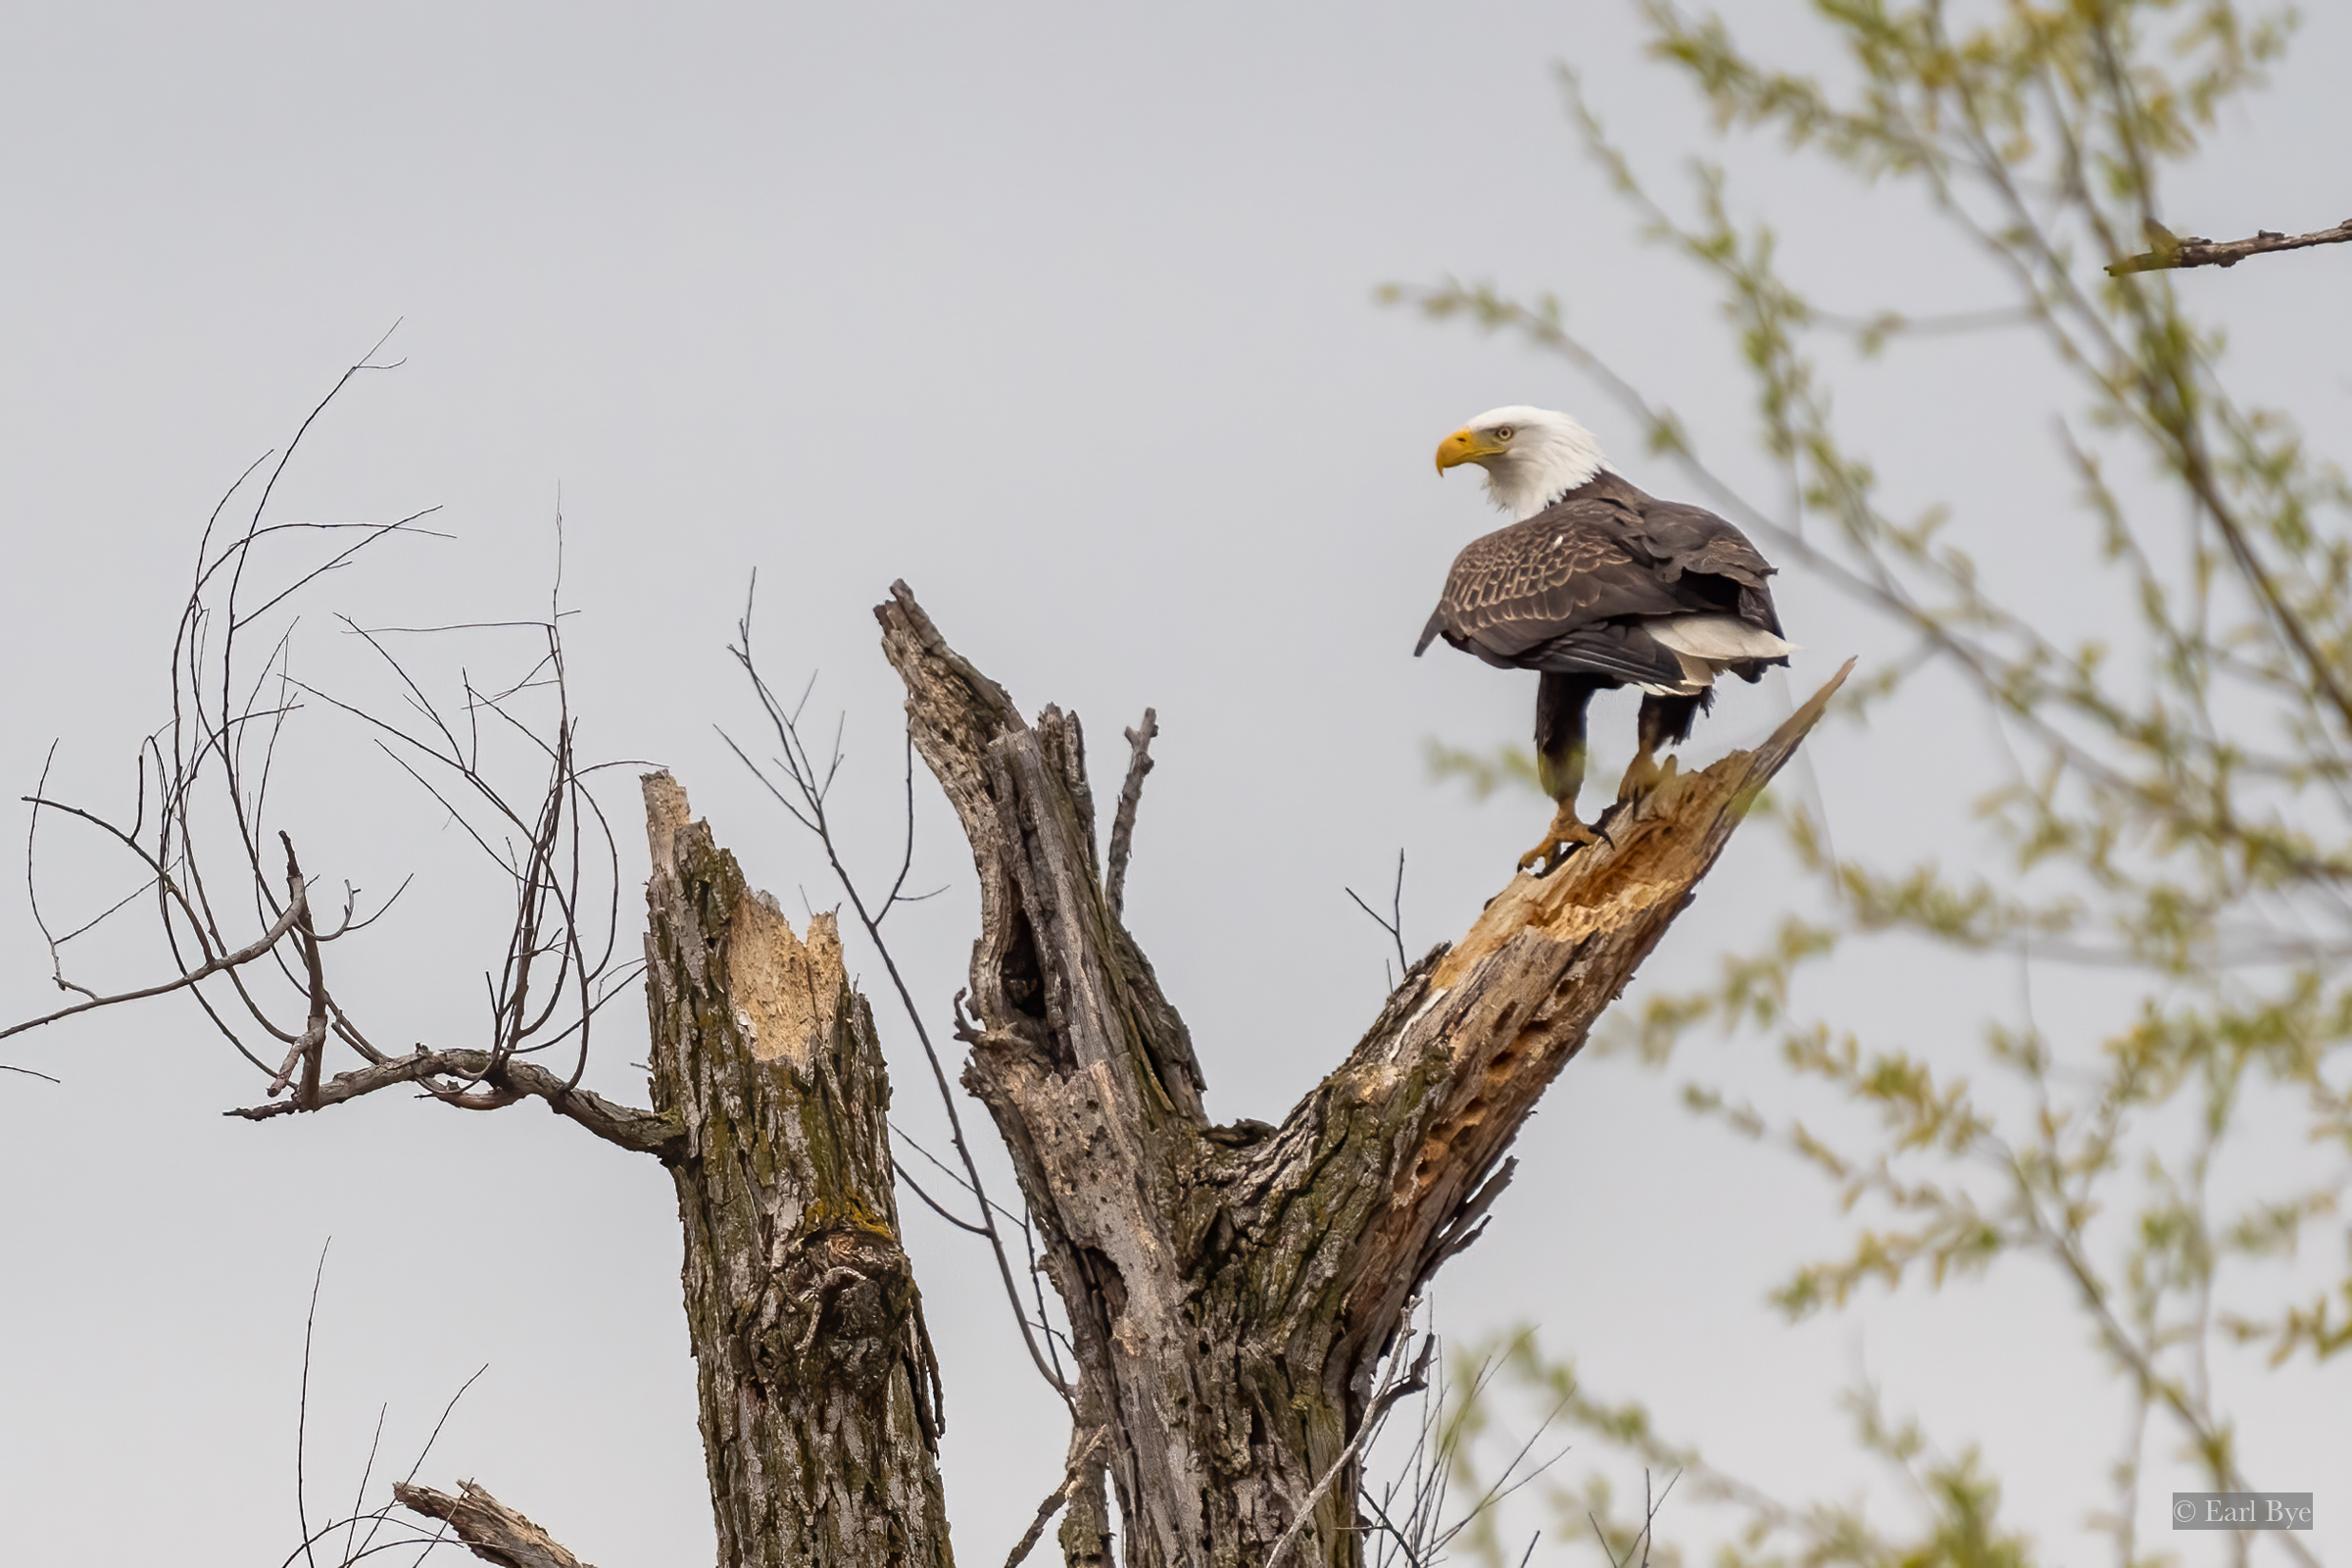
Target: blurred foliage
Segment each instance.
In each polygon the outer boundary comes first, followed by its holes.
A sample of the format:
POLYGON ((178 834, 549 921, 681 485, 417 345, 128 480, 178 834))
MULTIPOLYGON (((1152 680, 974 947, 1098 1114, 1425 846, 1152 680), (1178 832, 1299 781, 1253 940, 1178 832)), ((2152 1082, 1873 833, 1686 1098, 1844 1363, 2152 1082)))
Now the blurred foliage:
MULTIPOLYGON (((1974 1448, 1950 1458, 1935 1452, 1915 1423, 1888 1419, 1874 1388, 1858 1391, 1845 1398, 1860 1448, 1896 1479, 1915 1503, 1919 1524, 1912 1534, 1890 1537, 1859 1501, 1789 1504, 1710 1465, 1697 1450, 1662 1438, 1642 1405, 1596 1402, 1583 1389, 1570 1362, 1545 1358, 1529 1328, 1457 1355, 1452 1387, 1467 1392, 1503 1385, 1542 1395, 1554 1422, 1641 1459, 1652 1485, 1639 1514, 1633 1514, 1604 1476, 1589 1471, 1577 1485, 1543 1481, 1562 1540, 1592 1540, 1618 1565, 1644 1559, 1660 1568, 1680 1568, 1692 1554, 1654 1528, 1668 1494, 1732 1509, 1740 1518, 1737 1533, 1716 1554, 1722 1568, 1776 1568, 1842 1564, 1881 1568, 2023 1568, 2034 1561, 2030 1541, 1999 1519, 2000 1489, 1974 1448)), ((1448 1415, 1446 1451, 1457 1487, 1480 1493, 1480 1439, 1490 1436, 1494 1401, 1483 1397, 1458 1400, 1448 1415)), ((1498 1515, 1491 1510, 1475 1515, 1465 1532, 1465 1545, 1491 1563, 1505 1560, 1498 1515)))
POLYGON ((1433 739, 1426 745, 1426 763, 1433 779, 1462 779, 1474 799, 1482 801, 1508 785, 1537 791, 1541 788, 1532 752, 1523 746, 1502 745, 1486 754, 1450 747, 1433 739))
MULTIPOLYGON (((2241 402, 2223 378, 2221 332, 2189 315, 2172 272, 2104 273, 2156 231, 2165 177, 2283 49, 2293 19, 2218 0, 2061 0, 1956 5, 1815 0, 1809 11, 1842 54, 1834 81, 1777 69, 1749 52, 1721 20, 1643 0, 1652 55, 1701 93, 1721 132, 1760 132, 1861 182, 1906 186, 2007 301, 1947 317, 1822 310, 1784 272, 1773 229, 1737 219, 1725 170, 1699 161, 1688 217, 1654 196, 1565 71, 1567 104, 1588 147, 1653 240, 1711 279, 1752 382, 1761 442, 1786 487, 1778 506, 1755 503, 1718 476, 1686 424, 1570 335, 1560 304, 1460 282, 1388 297, 1519 337, 1569 359, 1639 418, 1652 446, 1792 574, 1838 590, 1882 615, 1903 645, 1842 704, 1859 720, 1906 690, 1952 708, 1944 731, 1984 734, 2003 778, 1975 804, 1989 849, 1967 870, 1838 855, 1817 810, 1781 796, 1772 813, 1819 897, 1755 952, 1726 956, 1715 984, 1648 999, 1609 1043, 1663 1068, 1701 1028, 1773 1040, 1784 1074, 1765 1099, 1817 1107, 1810 1119, 1702 1082, 1685 1087, 1690 1108, 1821 1173, 1846 1219, 1842 1248, 1792 1270, 1774 1298, 1792 1319, 1844 1307, 1863 1287, 1932 1286, 2019 1262, 2052 1269, 2079 1317, 2049 1326, 2053 1345, 2089 1330, 2132 1418, 2116 1457, 2114 1505, 2096 1518, 2125 1568, 2155 1556, 2134 1526, 2152 1444, 2187 1456, 2202 1487, 2248 1491, 2238 1426, 2215 1389, 2214 1358, 2235 1345, 2278 1372, 2308 1369, 2352 1346, 2352 1274, 2343 1207, 2352 1141, 2352 492, 2282 412, 2241 402), (1875 466, 1840 432, 1831 372, 1931 333, 1998 330, 2015 349, 2012 385, 2049 399, 2067 484, 2046 495, 2013 484, 1997 518, 1890 514, 1875 466), (2014 1015, 1980 1019, 1963 1060, 1934 1039, 1908 1046, 1837 1021, 1838 964, 1894 941, 1966 966, 1979 995, 1996 962, 2016 974, 2014 1015), (2032 1005, 2034 972, 2074 968, 2068 996, 2112 1009, 2102 1030, 2041 1032, 2032 1005), (2021 546, 2038 544, 2058 563, 2104 563, 2062 596, 2019 593, 2021 546), (2291 1266, 2315 1236, 2332 1245, 2323 1282, 2291 1266)), ((2000 1492, 1973 1452, 1945 1460, 1868 1394, 1854 1396, 1861 1447, 1908 1479, 1918 1530, 1890 1538, 1854 1507, 1775 1503, 1657 1438, 1640 1407, 1593 1404, 1526 1339, 1501 1358, 1520 1384, 1556 1390, 1569 1425, 1691 1478, 1684 1485, 1742 1516, 1725 1563, 2024 1564, 2033 1549, 1996 1516, 2000 1492)), ((1533 776, 1525 758, 1432 750, 1432 770, 1486 791, 1533 776)), ((1631 1539, 1606 1491, 1554 1496, 1580 1529, 1588 1509, 1617 1555, 1631 1539)), ((2094 1410, 2050 1412, 2103 1446, 2113 1425, 2094 1410)), ((2261 1549, 2314 1560, 2293 1536, 2266 1535, 2261 1549)), ((1946 846, 1968 842, 1958 822, 1922 831, 1946 846)), ((2259 286, 2242 270, 2201 278, 2220 288, 2259 286)), ((1921 1016, 1920 1034, 1948 1037, 1953 1018, 1921 1016)), ((2213 1538, 2242 1561, 2250 1537, 2213 1538)))

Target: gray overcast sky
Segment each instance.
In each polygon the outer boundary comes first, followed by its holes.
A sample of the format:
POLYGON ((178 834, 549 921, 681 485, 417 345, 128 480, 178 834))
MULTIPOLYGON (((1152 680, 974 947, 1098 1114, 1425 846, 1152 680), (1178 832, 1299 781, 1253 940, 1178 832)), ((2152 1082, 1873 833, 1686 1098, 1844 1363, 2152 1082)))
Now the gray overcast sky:
MULTIPOLYGON (((1641 60, 1629 6, 1452 7, 24 6, 0 14, 0 505, 5 778, 29 787, 59 735, 58 789, 126 806, 134 739, 163 716, 162 662, 199 524, 217 495, 395 320, 404 368, 354 387, 289 478, 286 515, 356 518, 438 504, 454 544, 411 543, 321 588, 295 647, 300 671, 356 672, 327 612, 416 622, 509 614, 544 602, 561 487, 574 688, 593 751, 670 764, 754 877, 795 909, 835 902, 821 863, 727 758, 710 726, 751 724, 722 649, 755 567, 775 675, 822 671, 814 708, 847 712, 849 834, 876 875, 893 854, 899 701, 867 610, 903 574, 955 642, 1027 704, 1075 707, 1115 771, 1118 728, 1154 704, 1164 724, 1129 886, 1132 918, 1201 1048, 1217 1115, 1278 1117, 1377 1009, 1384 941, 1340 891, 1383 887, 1400 844, 1415 951, 1467 925, 1544 815, 1524 797, 1476 805, 1424 777, 1422 742, 1521 739, 1533 682, 1408 650, 1451 552, 1491 521, 1468 478, 1431 476, 1434 442, 1467 415, 1509 401, 1570 408, 1656 489, 1628 424, 1563 367, 1371 304, 1375 283, 1456 272, 1562 292, 1574 322, 1718 443, 1744 478, 1742 395, 1709 301, 1687 271, 1640 248, 1559 116, 1552 62, 1578 63, 1617 130, 1669 187, 1705 127, 1680 85, 1641 60)), ((312 1473, 326 1508, 355 1489, 378 1402, 401 1469, 450 1392, 487 1361, 422 1478, 476 1477, 608 1568, 705 1560, 710 1537, 666 1178, 526 1108, 470 1119, 392 1099, 259 1128, 218 1117, 256 1086, 188 1009, 156 1004, 8 1046, 65 1087, 0 1076, 0 1555, 12 1562, 272 1562, 294 1544, 294 1403, 311 1269, 331 1233, 313 1390, 312 1473)), ((1463 1338, 1533 1319, 1610 1396, 1642 1396, 1723 1463, 1800 1497, 1857 1483, 1835 1395, 1862 1364, 1951 1446, 1982 1441, 2029 1527, 2074 1550, 2121 1418, 2076 1343, 2031 1345, 2053 1300, 2025 1279, 1788 1330, 1761 1303, 1777 1274, 1834 1232, 1816 1186, 1686 1123, 1669 1082, 1595 1060, 1568 1073, 1532 1126, 1495 1232, 1441 1284, 1443 1326, 1463 1338)), ((288 807, 313 869, 378 889, 425 873, 353 983, 389 1039, 470 1043, 494 890, 416 793, 322 717, 293 761, 288 807)), ((1979 342, 1938 345, 1851 408, 1900 505, 1958 502, 1958 530, 1996 569, 2055 473, 2033 356, 1979 342)), ((917 1215, 911 1240, 948 1373, 950 1500, 964 1560, 994 1561, 1058 1473, 1057 1410, 1027 1371, 981 1255, 917 1215)), ((2339 84, 2352 28, 2318 7, 2292 65, 2180 190, 2182 226, 2217 235, 2333 222, 2352 117, 2339 84)), ((1734 147, 1799 273, 1846 309, 1982 304, 1991 281, 1927 239, 1915 206, 1734 147)), ((2299 409, 2324 442, 2342 427, 2344 257, 2314 252, 2199 279, 2259 400, 2299 409)), ((1893 852, 1956 823, 1979 737, 1924 709, 1867 736, 1833 730, 1813 752, 1836 830, 1893 852)), ((2241 1391, 2279 1422, 2249 1461, 2278 1485, 2323 1488, 2319 1546, 2346 1540, 2341 1373, 2241 1391)), ((1849 653, 1885 654, 1886 636, 1800 579, 1784 579, 1800 657, 1790 682, 1730 693, 1699 753, 1754 737, 1849 653)), ((1788 871, 1760 832, 1738 845, 1648 978, 1687 976, 1778 919, 1788 871)), ((959 982, 974 913, 965 852, 923 778, 921 862, 950 892, 906 916, 904 953, 937 1017, 959 982)), ((1958 1050, 1982 1001, 1899 960, 1852 1004, 1958 1050)), ((37 935, 18 899, 0 907, 0 1014, 53 1005, 37 935)), ((125 868, 61 838, 44 872, 63 904, 94 913, 125 868)), ((906 1029, 877 1000, 910 1132, 936 1136, 906 1029)), ((638 1100, 642 1022, 623 1005, 594 1081, 638 1100)), ((1813 58, 1797 6, 1757 1, 1732 12, 1768 48, 1813 58)), ((154 973, 156 953, 124 942, 92 972, 154 973)))

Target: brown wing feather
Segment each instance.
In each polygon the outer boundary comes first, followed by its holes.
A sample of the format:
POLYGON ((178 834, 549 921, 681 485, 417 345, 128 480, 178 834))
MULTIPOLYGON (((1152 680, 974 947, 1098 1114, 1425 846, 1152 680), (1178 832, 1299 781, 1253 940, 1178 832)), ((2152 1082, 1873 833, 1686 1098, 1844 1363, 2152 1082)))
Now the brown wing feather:
POLYGON ((1613 503, 1569 501, 1535 517, 1475 540, 1456 557, 1422 645, 1439 633, 1495 662, 1506 662, 1569 632, 1617 617, 1667 614, 1713 607, 1690 586, 1668 580, 1628 537, 1626 514, 1613 503))
POLYGON ((1738 586, 1730 605, 1746 620, 1779 636, 1782 630, 1767 581, 1776 571, 1738 528, 1710 512, 1685 504, 1660 502, 1643 497, 1633 542, 1635 547, 1657 559, 1668 575, 1690 574, 1738 586))
MULTIPOLYGON (((1644 617, 1695 612, 1731 612, 1777 635, 1782 629, 1767 581, 1775 570, 1734 525, 1701 508, 1656 500, 1605 469, 1585 486, 1534 517, 1475 540, 1454 560, 1439 603, 1415 649, 1416 656, 1438 637, 1495 665, 1582 671, 1614 679, 1679 679, 1679 666, 1640 629, 1644 617)), ((1762 665, 1749 661, 1732 667, 1745 679, 1756 679, 1762 665)))

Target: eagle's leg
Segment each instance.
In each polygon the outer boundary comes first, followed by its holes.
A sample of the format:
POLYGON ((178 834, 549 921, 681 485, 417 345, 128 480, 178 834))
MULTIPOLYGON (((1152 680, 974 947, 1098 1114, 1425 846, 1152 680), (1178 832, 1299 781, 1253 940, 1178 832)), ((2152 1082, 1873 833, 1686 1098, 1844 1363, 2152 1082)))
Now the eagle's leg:
POLYGON ((1618 790, 1619 801, 1636 802, 1656 790, 1672 773, 1672 758, 1662 767, 1654 755, 1662 747, 1685 743, 1697 713, 1710 704, 1711 689, 1690 696, 1645 696, 1641 706, 1638 722, 1639 753, 1628 767, 1618 790))
POLYGON ((1586 718, 1589 702, 1599 683, 1588 677, 1544 671, 1540 678, 1535 734, 1539 781, 1557 803, 1555 816, 1543 841, 1519 859, 1519 869, 1544 875, 1561 863, 1575 847, 1594 843, 1601 836, 1578 819, 1574 808, 1587 761, 1586 718))

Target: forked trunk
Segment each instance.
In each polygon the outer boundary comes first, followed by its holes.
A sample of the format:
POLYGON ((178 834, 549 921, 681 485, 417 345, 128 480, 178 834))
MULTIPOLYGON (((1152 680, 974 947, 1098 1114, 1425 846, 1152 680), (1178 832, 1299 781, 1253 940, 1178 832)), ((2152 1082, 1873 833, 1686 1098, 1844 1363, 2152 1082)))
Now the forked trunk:
POLYGON ((1259 1568, 1301 1514, 1308 1515, 1285 1564, 1351 1566, 1361 1555, 1350 1445, 1368 1412, 1375 1370, 1430 1273, 1475 1238, 1511 1169, 1504 1151, 1527 1115, 1682 907, 1752 799, 1818 718, 1834 681, 1755 753, 1737 753, 1610 822, 1615 847, 1582 852, 1547 879, 1515 878, 1460 943, 1414 965, 1352 1054, 1276 1127, 1250 1121, 1210 1126, 1191 1039, 1103 891, 1079 721, 1050 707, 1029 724, 1004 691, 950 648, 902 583, 878 610, 886 653, 905 679, 912 739, 957 810, 975 857, 983 913, 970 970, 973 1027, 964 1082, 992 1110, 1046 1246, 1046 1265, 1067 1307, 1079 1368, 1078 1409, 1108 1427, 1103 1452, 1123 1518, 1130 1568, 1259 1568))

